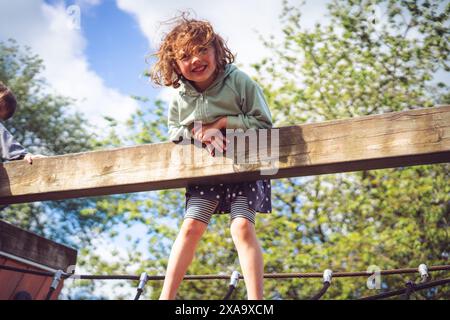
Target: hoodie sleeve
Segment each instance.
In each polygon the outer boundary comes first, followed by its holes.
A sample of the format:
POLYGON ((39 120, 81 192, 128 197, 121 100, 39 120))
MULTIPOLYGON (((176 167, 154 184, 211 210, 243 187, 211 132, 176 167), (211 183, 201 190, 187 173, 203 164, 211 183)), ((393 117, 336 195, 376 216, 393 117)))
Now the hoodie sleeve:
POLYGON ((1 158, 2 162, 10 160, 20 160, 28 153, 24 147, 16 141, 8 130, 0 123, 0 144, 1 158))
POLYGON ((179 122, 179 117, 178 102, 175 96, 169 105, 168 124, 169 140, 176 143, 180 142, 184 139, 192 139, 191 129, 186 126, 181 125, 179 122))
POLYGON ((239 72, 239 75, 237 81, 238 90, 241 96, 242 108, 243 113, 236 116, 227 116, 227 128, 234 129, 240 128, 246 130, 250 128, 261 129, 267 129, 272 128, 272 117, 261 87, 253 80, 243 72, 239 72))

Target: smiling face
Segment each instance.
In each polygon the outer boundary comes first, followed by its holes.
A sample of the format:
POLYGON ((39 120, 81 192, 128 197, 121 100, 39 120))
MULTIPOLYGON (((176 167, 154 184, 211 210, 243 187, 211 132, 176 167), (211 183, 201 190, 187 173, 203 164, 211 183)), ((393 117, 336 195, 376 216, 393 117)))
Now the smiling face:
POLYGON ((150 77, 156 84, 178 88, 183 79, 190 81, 199 91, 203 91, 209 87, 220 72, 224 71, 227 65, 234 62, 234 55, 229 49, 221 36, 215 33, 211 24, 207 21, 198 20, 189 18, 189 14, 185 12, 175 20, 175 26, 164 38, 158 51, 153 55, 157 57, 156 63, 152 67, 150 71, 150 77))
POLYGON ((217 66, 214 46, 209 45, 200 47, 195 52, 190 54, 188 53, 180 52, 179 57, 176 62, 179 69, 184 78, 185 78, 193 83, 197 90, 203 91, 209 87, 215 79, 217 66))

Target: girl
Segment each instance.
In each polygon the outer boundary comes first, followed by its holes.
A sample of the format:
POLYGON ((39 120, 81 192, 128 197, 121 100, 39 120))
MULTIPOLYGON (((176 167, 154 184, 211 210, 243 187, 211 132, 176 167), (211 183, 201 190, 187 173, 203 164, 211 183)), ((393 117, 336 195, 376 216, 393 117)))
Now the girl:
MULTIPOLYGON (((159 85, 172 86, 177 90, 169 107, 168 122, 170 141, 179 142, 184 139, 196 139, 205 144, 210 153, 214 156, 214 150, 222 151, 226 149, 226 138, 213 137, 210 133, 218 130, 259 128, 268 129, 272 127, 271 115, 261 89, 252 79, 233 65, 234 57, 221 37, 215 33, 209 22, 190 19, 184 13, 176 22, 175 27, 165 36, 159 50, 156 54, 157 60, 151 71, 151 79, 159 85), (194 126, 194 121, 203 123, 201 127, 194 126)), ((170 255, 163 288, 159 299, 174 299, 178 288, 192 259, 199 240, 206 229, 212 214, 217 213, 231 213, 230 231, 236 247, 249 299, 263 299, 263 264, 262 251, 255 232, 255 212, 271 213, 270 180, 213 185, 206 184, 188 186, 186 190, 186 204, 184 220, 170 255)))

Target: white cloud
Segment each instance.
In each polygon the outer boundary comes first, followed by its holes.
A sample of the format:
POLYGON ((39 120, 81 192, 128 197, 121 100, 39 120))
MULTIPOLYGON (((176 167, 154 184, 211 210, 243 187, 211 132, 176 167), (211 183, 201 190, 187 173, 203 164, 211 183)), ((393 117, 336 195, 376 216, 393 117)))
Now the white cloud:
MULTIPOLYGON (((56 93, 72 97, 78 100, 75 106, 76 110, 85 113, 90 121, 100 130, 104 127, 105 123, 102 117, 106 115, 119 120, 126 118, 138 107, 138 103, 125 94, 114 88, 109 88, 104 82, 90 67, 84 53, 86 42, 79 29, 73 27, 72 16, 67 14, 66 9, 62 3, 52 6, 40 0, 28 0, 6 1, 0 0, 0 13, 10 19, 0 19, 0 39, 15 38, 20 44, 30 46, 33 52, 37 54, 44 59, 45 68, 43 75, 47 80, 56 93)), ((83 0, 84 4, 95 5, 100 2, 96 0, 83 0)))

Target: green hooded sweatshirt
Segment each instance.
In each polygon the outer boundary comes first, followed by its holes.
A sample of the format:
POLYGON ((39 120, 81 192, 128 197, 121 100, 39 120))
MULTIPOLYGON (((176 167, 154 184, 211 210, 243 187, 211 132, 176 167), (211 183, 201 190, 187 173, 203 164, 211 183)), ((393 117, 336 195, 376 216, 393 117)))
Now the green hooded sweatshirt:
POLYGON ((224 72, 221 72, 210 86, 204 92, 198 92, 189 81, 183 80, 180 86, 177 90, 169 106, 168 122, 169 136, 170 141, 178 142, 184 139, 192 139, 191 131, 194 125, 194 121, 200 121, 205 124, 211 123, 222 117, 227 116, 227 129, 242 129, 246 130, 251 128, 260 129, 268 129, 272 127, 272 121, 270 111, 261 89, 258 84, 254 81, 246 74, 230 63, 225 68, 224 72))

